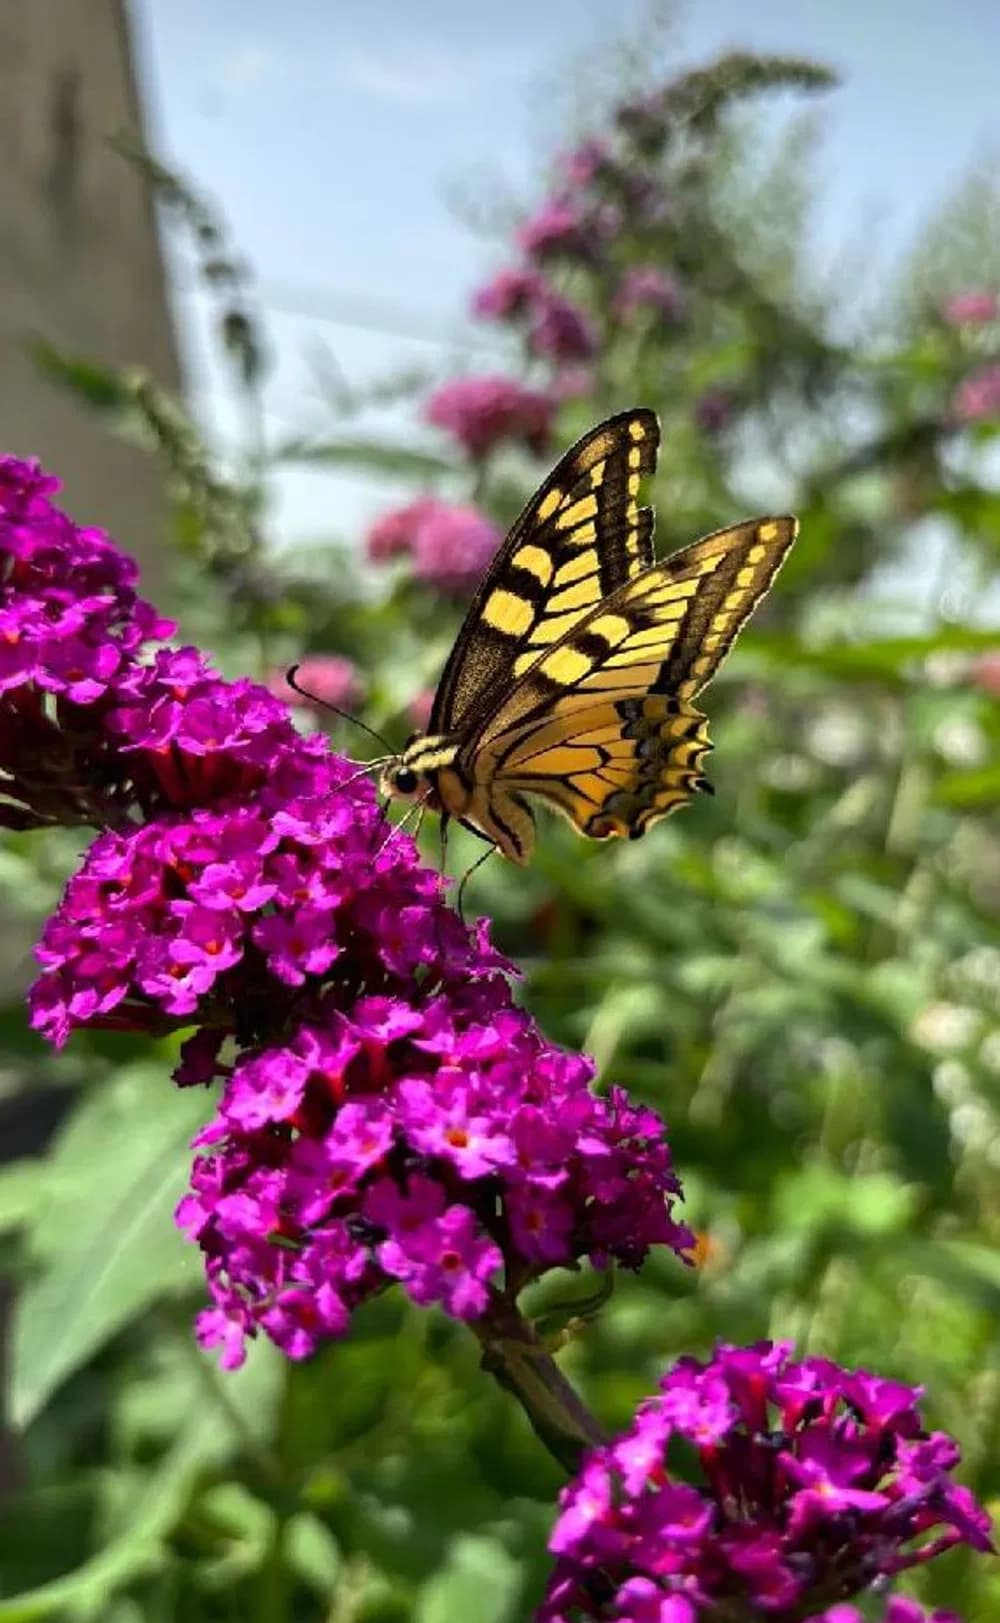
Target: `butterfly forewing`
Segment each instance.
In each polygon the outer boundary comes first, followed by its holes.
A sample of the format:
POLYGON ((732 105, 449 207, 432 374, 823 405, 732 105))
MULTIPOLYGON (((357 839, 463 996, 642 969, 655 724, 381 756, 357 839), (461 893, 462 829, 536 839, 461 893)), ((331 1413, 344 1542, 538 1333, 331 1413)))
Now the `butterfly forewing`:
POLYGON ((652 564, 652 512, 637 505, 640 480, 655 469, 660 430, 654 413, 640 409, 617 415, 595 429, 572 448, 519 516, 477 593, 439 683, 429 724, 431 734, 479 734, 511 687, 600 603, 643 572, 652 564))

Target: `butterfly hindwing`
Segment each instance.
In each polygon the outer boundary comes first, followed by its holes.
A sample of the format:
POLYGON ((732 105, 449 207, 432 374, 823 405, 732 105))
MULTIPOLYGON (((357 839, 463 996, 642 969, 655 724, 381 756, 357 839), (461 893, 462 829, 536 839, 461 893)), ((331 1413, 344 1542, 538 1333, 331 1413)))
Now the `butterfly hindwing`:
POLYGON ((652 562, 652 512, 637 505, 640 480, 655 469, 660 434, 655 413, 640 409, 613 416, 572 447, 518 518, 478 590, 438 686, 429 725, 430 733, 478 732, 507 690, 599 603, 645 571, 652 562))
POLYGON ((617 835, 639 836, 650 825, 688 801, 697 790, 710 788, 701 773, 701 761, 710 748, 706 718, 694 707, 669 695, 651 694, 644 697, 607 698, 584 707, 557 701, 549 720, 527 725, 495 752, 496 772, 494 782, 518 793, 537 796, 565 815, 581 833, 598 840, 617 835))

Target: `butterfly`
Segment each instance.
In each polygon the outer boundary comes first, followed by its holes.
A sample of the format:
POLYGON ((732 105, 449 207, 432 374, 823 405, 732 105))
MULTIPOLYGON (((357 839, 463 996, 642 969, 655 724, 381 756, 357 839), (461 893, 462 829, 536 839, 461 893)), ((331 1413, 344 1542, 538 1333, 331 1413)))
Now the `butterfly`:
POLYGON ((692 702, 718 669, 746 620, 770 586, 798 531, 792 516, 755 518, 715 532, 658 563, 653 559, 653 510, 638 504, 640 482, 657 467, 659 421, 651 410, 635 409, 610 417, 569 450, 517 519, 475 594, 434 696, 427 734, 416 734, 384 768, 380 788, 390 797, 415 800, 482 835, 516 864, 529 861, 536 831, 531 799, 549 804, 587 838, 636 837, 710 786, 700 770, 709 745, 706 716, 692 702))

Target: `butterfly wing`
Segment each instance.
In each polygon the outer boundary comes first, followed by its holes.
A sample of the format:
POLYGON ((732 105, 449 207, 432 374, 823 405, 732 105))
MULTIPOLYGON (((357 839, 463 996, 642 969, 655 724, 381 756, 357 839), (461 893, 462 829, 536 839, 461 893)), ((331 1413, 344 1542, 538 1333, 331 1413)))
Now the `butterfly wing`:
MULTIPOLYGON (((691 703, 721 665, 743 624, 770 586, 796 535, 796 520, 784 517, 750 521, 715 533, 629 581, 538 659, 461 753, 462 767, 475 786, 475 818, 492 818, 497 807, 508 826, 510 805, 523 814, 525 795, 538 795, 566 815, 581 832, 597 839, 626 834, 634 837, 687 801, 704 782, 699 767, 709 745, 706 719, 691 703)), ((516 860, 525 861, 532 831, 521 818, 512 841, 499 841, 516 860)))
POLYGON ((639 480, 655 470, 660 430, 655 413, 640 408, 611 417, 571 448, 519 516, 478 589, 440 680, 429 721, 430 735, 479 731, 514 681, 591 610, 652 564, 652 511, 638 506, 639 480))

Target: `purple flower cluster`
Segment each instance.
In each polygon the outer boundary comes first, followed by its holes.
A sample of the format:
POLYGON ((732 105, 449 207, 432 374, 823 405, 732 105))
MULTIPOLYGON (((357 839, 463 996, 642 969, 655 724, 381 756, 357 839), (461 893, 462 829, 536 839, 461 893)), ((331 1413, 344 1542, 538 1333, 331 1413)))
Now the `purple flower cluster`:
POLYGON ((604 242, 613 231, 614 219, 608 212, 598 217, 580 201, 564 192, 547 200, 536 213, 523 222, 516 232, 516 242, 529 259, 539 262, 565 257, 586 262, 598 257, 604 242))
POLYGON ((614 177, 617 173, 617 161, 610 142, 603 138, 587 137, 576 147, 561 155, 557 161, 557 168, 570 192, 586 189, 605 178, 614 177))
POLYGON ((652 175, 627 141, 592 137, 558 159, 553 192, 514 234, 523 262, 501 270, 472 296, 472 313, 481 318, 519 326, 528 356, 553 365, 548 394, 554 404, 593 392, 594 378, 584 368, 598 357, 604 339, 592 310, 609 307, 619 323, 677 328, 686 315, 686 301, 675 278, 655 264, 615 265, 624 231, 662 223, 669 213, 660 177, 652 175), (564 274, 572 280, 572 298, 558 282, 564 274))
POLYGON ((490 282, 475 292, 471 301, 472 314, 483 319, 502 321, 514 320, 531 313, 537 300, 546 293, 548 285, 541 273, 535 269, 526 267, 515 267, 500 270, 490 282))
POLYGON ((657 316, 661 321, 671 324, 679 322, 684 314, 684 299, 676 277, 654 265, 636 265, 627 268, 622 275, 614 300, 615 312, 623 319, 629 319, 638 312, 647 311, 657 316))
POLYGON ((515 268, 500 271, 492 281, 477 291, 472 300, 473 313, 485 319, 524 322, 529 352, 538 357, 562 365, 588 360, 595 354, 598 346, 595 328, 584 310, 557 292, 538 271, 515 268))
POLYGON ((356 1304, 398 1280, 418 1304, 437 1303, 458 1318, 480 1318, 498 1287, 513 1292, 551 1267, 570 1266, 582 1255, 637 1266, 653 1242, 686 1249, 691 1236, 670 1217, 669 1201, 676 1188, 659 1121, 615 1094, 602 1101, 588 1092, 589 1064, 546 1045, 525 1015, 516 1010, 485 942, 471 948, 454 929, 437 939, 443 914, 428 902, 406 901, 399 875, 384 874, 353 910, 372 932, 365 947, 383 991, 349 998, 332 982, 285 1044, 252 1050, 231 1069, 217 1117, 200 1138, 208 1153, 196 1164, 193 1190, 178 1215, 204 1250, 214 1306, 199 1322, 203 1342, 222 1344, 224 1363, 239 1363, 245 1339, 263 1329, 293 1358, 309 1354, 321 1339, 343 1333, 356 1304), (431 992, 421 998, 412 968, 417 963, 431 992))
POLYGON ((69 807, 68 821, 90 820, 101 829, 45 930, 37 953, 44 971, 30 994, 33 1024, 58 1045, 78 1026, 187 1033, 175 1079, 181 1086, 224 1080, 217 1114, 196 1140, 200 1153, 178 1219, 203 1251, 213 1307, 201 1317, 199 1335, 235 1365, 248 1337, 264 1332, 295 1358, 345 1330, 356 1304, 398 1281, 415 1301, 473 1320, 552 1267, 574 1267, 581 1258, 638 1267, 652 1244, 686 1252, 693 1238, 671 1215, 678 1188, 660 1119, 615 1091, 596 1098, 589 1061, 550 1046, 512 1000, 506 964, 490 946, 485 926, 472 934, 444 904, 442 879, 421 867, 414 843, 384 821, 371 782, 317 736, 300 737, 283 707, 262 686, 221 680, 194 649, 144 648, 166 626, 131 591, 135 568, 103 538, 77 529, 47 501, 52 485, 30 467, 7 464, 0 513, 6 624, 28 644, 2 698, 4 716, 19 715, 18 753, 0 756, 13 793, 20 795, 27 760, 47 792, 40 743, 69 729, 81 783, 99 783, 101 798, 69 807), (53 623, 82 649, 68 670, 41 628, 53 623), (102 674, 82 694, 75 660, 102 674), (48 710, 39 694, 73 708, 48 710))
POLYGON ((499 546, 502 536, 496 525, 473 506, 435 503, 424 515, 414 534, 412 564, 415 578, 444 592, 465 592, 477 583, 499 546))
POLYGON ((433 497, 421 497, 401 508, 384 515, 370 528, 366 540, 367 555, 374 562, 380 563, 394 557, 410 556, 414 577, 442 591, 465 591, 477 582, 497 549, 502 536, 496 526, 474 506, 445 503, 433 497))
MULTIPOLYGON (((789 1623, 828 1606, 827 1623, 849 1623, 841 1603, 961 1542, 983 1552, 991 1549, 988 1518, 969 1491, 950 1480, 960 1450, 951 1437, 925 1431, 917 1408, 920 1391, 815 1357, 793 1362, 789 1344, 760 1343, 748 1349, 721 1345, 708 1363, 683 1357, 660 1383, 660 1394, 642 1405, 630 1430, 588 1456, 578 1477, 564 1492, 550 1547, 558 1559, 538 1623, 571 1623, 583 1619, 700 1623, 731 1616, 762 1615, 789 1623), (702 1479, 698 1487, 679 1479, 670 1467, 679 1450, 695 1453, 702 1479)), ((895 1615, 903 1623, 907 1603, 895 1615)))
POLYGON ((695 403, 693 415, 696 423, 703 433, 710 437, 720 434, 729 424, 734 414, 736 403, 732 393, 722 388, 713 388, 705 391, 695 403))
POLYGON ((472 458, 482 459, 503 442, 521 442, 537 455, 543 454, 549 447, 555 403, 549 394, 527 387, 508 377, 487 375, 454 379, 435 390, 425 404, 425 414, 429 422, 451 434, 472 458))
POLYGON ((146 639, 169 634, 174 628, 136 595, 137 566, 96 531, 77 527, 48 500, 57 483, 35 464, 8 457, 0 459, 0 824, 12 828, 92 822, 98 807, 109 816, 118 813, 116 790, 109 780, 110 738, 96 756, 85 741, 94 718, 130 702, 136 671, 133 655, 146 639))
POLYGON ((676 1185, 660 1120, 614 1092, 603 1100, 590 1093, 591 1065, 548 1045, 511 1001, 503 960, 442 905, 440 878, 420 868, 412 841, 388 834, 367 779, 346 783, 351 769, 316 738, 281 750, 253 796, 99 834, 38 948, 45 972, 32 993, 33 1023, 56 1043, 83 1024, 158 1030, 192 1028, 176 1078, 182 1085, 227 1079, 217 1115, 196 1141, 205 1149, 178 1218, 202 1247, 214 1306, 199 1322, 205 1344, 221 1343, 227 1364, 239 1362, 245 1338, 263 1330, 296 1358, 346 1329, 353 1306, 398 1279, 418 1303, 438 1302, 460 1318, 482 1315, 501 1268, 508 1291, 583 1256, 637 1267, 652 1243, 687 1250, 692 1238, 670 1215, 676 1185))
MULTIPOLYGON (((918 1602, 898 1596, 889 1599, 882 1623, 964 1623, 958 1614, 950 1610, 936 1609, 929 1614, 918 1602)), ((815 1623, 866 1623, 865 1618, 853 1605, 839 1604, 828 1609, 815 1619, 815 1623)))
POLYGON ((592 323, 585 313, 571 301, 549 290, 545 297, 537 300, 528 328, 528 344, 532 353, 560 365, 585 361, 593 357, 598 347, 596 334, 592 323))

